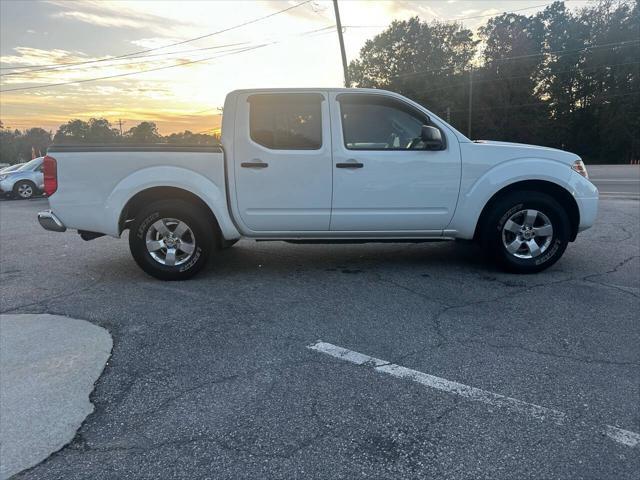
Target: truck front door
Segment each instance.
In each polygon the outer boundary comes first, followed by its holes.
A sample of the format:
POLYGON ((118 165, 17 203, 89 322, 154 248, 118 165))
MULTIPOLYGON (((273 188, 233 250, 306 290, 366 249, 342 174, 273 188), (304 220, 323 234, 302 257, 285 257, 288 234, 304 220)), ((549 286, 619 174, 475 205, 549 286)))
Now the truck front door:
POLYGON ((453 133, 437 125, 445 141, 444 148, 436 151, 427 150, 421 139, 421 126, 431 122, 426 114, 403 100, 386 94, 364 93, 331 93, 333 147, 333 204, 330 230, 339 231, 386 231, 390 232, 413 231, 439 231, 446 228, 453 215, 458 197, 461 169, 460 147, 453 133))

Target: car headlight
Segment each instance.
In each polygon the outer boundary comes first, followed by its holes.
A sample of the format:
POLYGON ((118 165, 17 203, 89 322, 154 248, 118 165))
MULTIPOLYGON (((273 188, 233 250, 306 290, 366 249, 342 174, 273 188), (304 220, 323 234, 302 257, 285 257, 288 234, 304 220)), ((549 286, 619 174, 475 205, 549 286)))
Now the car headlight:
POLYGON ((0 175, 0 181, 1 181, 7 178, 9 176, 6 174, 2 174, 4 175, 0 175))
POLYGON ((584 177, 588 179, 589 178, 587 170, 585 165, 581 159, 575 161, 571 168, 578 173, 584 177))

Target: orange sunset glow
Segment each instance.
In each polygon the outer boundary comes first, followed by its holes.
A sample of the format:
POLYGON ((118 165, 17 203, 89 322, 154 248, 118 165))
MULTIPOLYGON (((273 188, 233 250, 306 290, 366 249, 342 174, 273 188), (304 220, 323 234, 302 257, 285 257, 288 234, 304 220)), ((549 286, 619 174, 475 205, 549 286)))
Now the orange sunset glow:
MULTIPOLYGON (((211 133, 219 130, 222 106, 226 92, 240 88, 273 87, 342 86, 342 69, 332 4, 328 1, 91 1, 75 2, 48 0, 44 1, 1 1, 1 60, 2 69, 0 118, 5 128, 23 129, 36 126, 55 131, 60 124, 74 118, 102 117, 126 129, 142 121, 155 121, 162 134, 186 130, 211 133)), ((417 15, 426 20, 459 20, 474 30, 491 15, 504 10, 525 9, 532 13, 545 6, 536 0, 482 1, 444 0, 440 1, 344 1, 340 4, 348 60, 355 59, 365 41, 381 31, 394 19, 405 19, 417 15)), ((583 6, 586 1, 575 1, 570 6, 583 6)))

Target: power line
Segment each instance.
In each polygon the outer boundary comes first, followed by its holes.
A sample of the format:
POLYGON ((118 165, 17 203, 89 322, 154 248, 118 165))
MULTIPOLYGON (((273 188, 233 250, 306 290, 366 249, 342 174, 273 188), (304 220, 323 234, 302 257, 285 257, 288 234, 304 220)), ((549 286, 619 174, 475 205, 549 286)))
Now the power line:
MULTIPOLYGON (((633 65, 640 64, 640 61, 635 61, 633 62, 625 62, 614 64, 608 64, 595 66, 586 68, 578 67, 571 69, 567 69, 556 71, 550 72, 554 75, 576 71, 583 72, 587 72, 600 69, 607 68, 622 66, 633 65)), ((491 82, 495 80, 504 80, 522 78, 530 78, 530 75, 514 75, 516 76, 497 77, 493 79, 475 80, 476 83, 484 83, 491 82)))
MULTIPOLYGON (((486 111, 516 108, 534 106, 544 106, 542 105, 551 106, 550 102, 533 102, 533 103, 510 105, 508 105, 493 107, 476 108, 474 111, 486 111)), ((614 94, 602 96, 598 97, 597 95, 594 97, 600 100, 606 100, 610 98, 623 97, 633 95, 640 95, 640 90, 635 90, 635 91, 619 94, 614 94)), ((455 110, 451 110, 450 113, 463 112, 467 112, 469 109, 459 109, 455 110)))
MULTIPOLYGON (((531 78, 531 75, 500 76, 488 79, 476 79, 475 76, 479 74, 474 70, 474 84, 479 83, 488 83, 521 78, 531 78)), ((640 64, 639 60, 634 62, 626 62, 614 64, 608 64, 585 68, 578 67, 578 71, 583 72, 615 67, 640 64)), ((451 89, 456 87, 467 86, 469 82, 465 81, 447 85, 428 90, 428 93, 451 89)), ((576 71, 576 69, 565 69, 558 71, 554 71, 552 75, 576 71)))
POLYGON ((222 111, 222 108, 220 107, 213 107, 215 108, 211 108, 195 112, 194 112, 188 115, 195 115, 212 111, 222 111))
MULTIPOLYGON (((240 42, 238 43, 212 46, 193 49, 162 53, 129 57, 113 60, 115 62, 119 62, 123 60, 138 59, 146 59, 152 57, 175 55, 182 55, 188 53, 192 53, 233 46, 242 45, 250 45, 250 42, 240 42)), ((79 70, 84 70, 94 68, 102 68, 104 65, 95 65, 87 67, 81 66, 76 67, 63 65, 59 65, 48 68, 36 69, 32 70, 6 73, 0 74, 0 77, 17 75, 22 76, 43 71, 56 70, 64 70, 64 72, 79 70)), ((321 32, 334 28, 335 24, 300 33, 299 36, 303 36, 321 32)), ((120 67, 134 65, 145 64, 144 60, 143 62, 120 63, 113 65, 105 65, 108 67, 120 67)), ((224 52, 229 52, 242 51, 245 47, 226 50, 224 52)))
MULTIPOLYGON (((241 42, 237 43, 221 45, 171 52, 151 54, 114 59, 112 58, 99 60, 100 62, 104 61, 109 62, 117 62, 125 60, 138 59, 144 59, 153 57, 184 54, 207 50, 211 50, 250 44, 250 42, 241 42)), ((103 65, 98 65, 86 67, 79 65, 75 67, 76 64, 52 64, 48 66, 41 66, 44 68, 24 67, 22 68, 33 68, 30 70, 23 70, 15 72, 1 73, 0 76, 24 75, 38 72, 63 69, 66 71, 90 68, 100 67, 103 65)), ((119 65, 130 65, 125 63, 119 65)), ((82 64, 84 62, 78 62, 78 64, 82 64)))
MULTIPOLYGON (((275 16, 299 7, 311 2, 313 0, 305 0, 297 4, 264 16, 253 19, 243 23, 210 33, 159 47, 142 50, 104 59, 79 62, 75 62, 59 65, 76 65, 94 63, 118 59, 151 52, 196 41, 223 33, 252 24, 275 16)), ((13 68, 11 67, 3 67, 6 68, 13 68)))
MULTIPOLYGON (((559 54, 558 57, 574 53, 578 53, 589 50, 601 48, 612 48, 618 46, 627 46, 640 43, 640 40, 631 40, 591 46, 575 50, 561 50, 525 55, 499 58, 494 60, 495 62, 519 59, 526 58, 530 58, 547 55, 552 55, 559 54)), ((414 76, 418 76, 429 73, 450 69, 450 67, 442 67, 438 68, 430 69, 422 71, 396 75, 389 77, 392 78, 400 78, 414 76)))
POLYGON ((102 80, 127 76, 178 67, 202 62, 226 56, 245 52, 268 46, 269 44, 262 44, 253 47, 249 47, 239 51, 215 56, 197 60, 190 61, 172 65, 137 71, 119 74, 93 78, 71 81, 49 84, 42 85, 0 90, 1 93, 53 87, 58 86, 102 80))
POLYGON ((521 11, 529 10, 544 7, 551 5, 556 2, 549 2, 551 3, 542 4, 534 6, 507 11, 500 13, 496 13, 488 14, 473 16, 458 18, 446 19, 442 21, 460 21, 480 18, 500 16, 501 15, 509 14, 521 11))
MULTIPOLYGON (((499 16, 501 15, 513 13, 528 10, 544 7, 551 5, 556 2, 547 3, 513 10, 509 11, 505 11, 500 13, 494 13, 474 16, 454 18, 439 18, 437 17, 433 19, 440 22, 454 22, 473 19, 479 18, 499 16)), ((344 25, 344 28, 385 28, 389 27, 389 25, 344 25)))
MULTIPOLYGON (((49 64, 33 66, 0 67, 0 70, 17 70, 15 69, 28 70, 31 72, 43 71, 71 66, 105 62, 118 60, 128 58, 142 58, 146 56, 135 57, 134 55, 144 54, 174 46, 181 45, 223 33, 255 23, 286 12, 303 5, 309 3, 314 0, 306 0, 297 4, 265 16, 261 17, 224 29, 200 36, 166 45, 161 47, 156 47, 107 58, 85 61, 49 64)), ((489 14, 477 16, 457 18, 443 19, 439 21, 458 21, 477 18, 495 16, 499 14, 489 14)), ((384 28, 389 25, 348 25, 343 28, 384 28)), ((538 8, 552 4, 554 2, 545 4, 513 10, 509 12, 503 12, 502 14, 510 13, 538 8)), ((240 43, 204 48, 201 50, 246 44, 249 42, 240 42, 240 43)), ((0 76, 19 74, 23 72, 11 72, 4 74, 0 74, 0 76)), ((170 52, 165 54, 184 53, 199 50, 199 49, 180 52, 170 52)), ((333 27, 322 27, 319 31, 333 27)))
MULTIPOLYGON (((175 55, 180 55, 203 51, 243 45, 250 45, 251 42, 239 42, 237 43, 211 46, 185 50, 152 54, 146 54, 138 56, 133 56, 125 58, 111 59, 103 59, 99 61, 115 62, 119 62, 123 60, 138 59, 144 59, 152 57, 175 55)), ((64 71, 81 70, 88 68, 99 68, 103 65, 98 65, 87 67, 80 66, 74 67, 75 64, 53 64, 45 68, 36 68, 29 70, 24 70, 17 72, 1 73, 0 77, 4 76, 21 75, 29 74, 44 71, 64 69, 64 71)), ((330 25, 324 27, 304 32, 300 35, 306 35, 321 32, 335 27, 335 25, 330 25)), ((121 66, 136 65, 144 62, 135 62, 131 63, 123 63, 107 66, 121 66)), ((242 47, 234 50, 242 50, 242 47)), ((227 51, 232 51, 235 49, 231 49, 227 51)), ((31 67, 22 67, 25 68, 33 68, 31 67)))
MULTIPOLYGON (((282 41, 272 41, 274 42, 265 43, 241 49, 238 49, 214 56, 180 63, 171 65, 124 73, 99 77, 48 84, 0 90, 0 93, 46 88, 101 80, 129 76, 149 72, 178 67, 207 61, 223 57, 242 53, 269 46, 280 43, 282 41)), ((323 30, 327 30, 326 34, 331 32, 326 29, 333 28, 333 26, 328 26, 320 29, 316 29, 299 34, 304 35, 318 32, 323 30)))
POLYGON ((211 128, 197 132, 193 133, 197 135, 201 134, 205 134, 205 132, 215 132, 213 131, 218 130, 218 128, 215 127, 211 128))
MULTIPOLYGON (((95 69, 108 68, 110 67, 117 68, 133 66, 144 66, 148 63, 155 62, 160 62, 166 60, 179 60, 179 58, 163 58, 155 60, 144 60, 148 57, 129 57, 133 59, 139 58, 143 61, 122 63, 110 65, 97 65, 73 67, 58 67, 65 69, 61 70, 55 67, 50 70, 60 71, 64 73, 75 71, 82 71, 82 72, 95 69)), ((18 79, 24 77, 28 80, 32 78, 30 74, 38 72, 32 71, 24 71, 22 72, 14 72, 7 74, 0 74, 0 77, 8 75, 18 75, 18 79)), ((247 47, 241 47, 239 48, 235 48, 222 50, 222 53, 227 54, 244 51, 247 47)), ((191 53, 199 51, 208 50, 211 48, 205 48, 201 49, 194 49, 191 53)), ((162 54, 158 54, 154 55, 150 55, 150 57, 157 56, 162 56, 162 54)), ((24 82, 16 79, 16 83, 24 83, 24 82)), ((119 59, 122 60, 129 60, 127 59, 119 59)))
POLYGON ((531 54, 518 56, 506 57, 499 58, 495 60, 496 62, 500 61, 516 59, 529 58, 545 55, 554 55, 559 53, 558 57, 574 53, 579 53, 584 51, 601 48, 613 48, 617 46, 626 46, 635 44, 640 43, 640 40, 630 40, 628 41, 614 42, 606 44, 596 45, 585 47, 580 49, 572 50, 559 50, 546 52, 542 52, 537 54, 531 54))

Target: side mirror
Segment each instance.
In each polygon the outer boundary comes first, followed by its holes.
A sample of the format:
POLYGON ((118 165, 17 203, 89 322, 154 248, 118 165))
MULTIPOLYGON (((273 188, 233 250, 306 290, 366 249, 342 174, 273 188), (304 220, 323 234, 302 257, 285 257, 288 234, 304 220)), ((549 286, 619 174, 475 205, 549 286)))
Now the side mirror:
POLYGON ((421 130, 421 139, 425 145, 425 150, 441 150, 444 146, 444 144, 440 130, 432 126, 422 125, 421 130))

